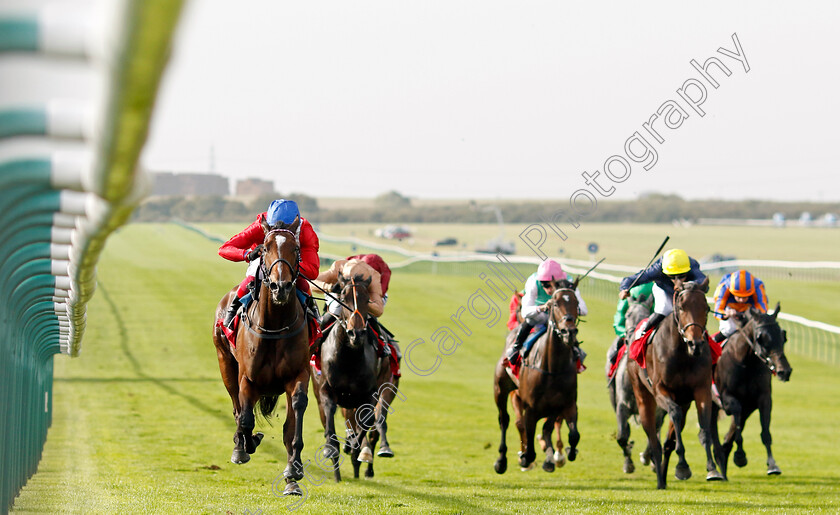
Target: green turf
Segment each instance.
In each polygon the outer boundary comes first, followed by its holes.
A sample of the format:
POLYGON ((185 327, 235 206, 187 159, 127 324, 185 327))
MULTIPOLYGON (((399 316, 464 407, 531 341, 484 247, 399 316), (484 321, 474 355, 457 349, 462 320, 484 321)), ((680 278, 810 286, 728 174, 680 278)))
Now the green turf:
MULTIPOLYGON (((238 466, 229 463, 234 426, 230 401, 220 379, 210 332, 213 311, 221 295, 242 276, 244 265, 225 262, 215 254, 216 244, 174 225, 130 225, 111 237, 98 268, 98 291, 89 305, 88 327, 79 359, 56 356, 53 423, 38 472, 23 490, 13 509, 21 513, 254 513, 286 513, 289 500, 272 496, 272 483, 286 465, 278 419, 273 426, 257 423, 268 436, 249 464, 238 466)), ((604 354, 612 336, 611 320, 615 303, 589 296, 590 315, 580 329, 590 368, 580 377, 580 457, 552 474, 518 471, 511 451, 509 471, 501 477, 492 470, 500 437, 492 397, 492 369, 502 347, 504 319, 489 329, 467 313, 462 319, 473 334, 429 376, 423 378, 405 370, 401 388, 406 400, 394 402, 395 413, 389 418, 394 460, 377 459, 374 480, 352 480, 349 464, 343 467, 345 482, 307 485, 308 495, 298 513, 518 513, 591 512, 836 512, 840 503, 840 451, 833 441, 840 421, 840 378, 835 367, 790 354, 794 371, 791 383, 774 382, 774 455, 784 475, 766 477, 757 416, 748 421, 744 439, 750 463, 743 469, 731 468, 729 483, 705 483, 703 452, 697 440, 696 416, 690 414, 684 435, 695 478, 678 483, 670 470, 668 491, 656 491, 654 476, 641 465, 633 475, 623 474, 621 453, 614 441, 615 424, 601 374, 604 354)), ((483 283, 476 275, 394 274, 388 309, 382 321, 397 333, 404 349, 412 340, 424 339, 411 357, 420 366, 430 366, 436 354, 430 336, 438 326, 455 327, 450 318, 483 283)), ((304 457, 313 460, 323 437, 313 400, 306 416, 304 457)), ((643 447, 643 431, 632 426, 637 451, 643 447)), ((497 302, 504 318, 507 303, 497 302)))

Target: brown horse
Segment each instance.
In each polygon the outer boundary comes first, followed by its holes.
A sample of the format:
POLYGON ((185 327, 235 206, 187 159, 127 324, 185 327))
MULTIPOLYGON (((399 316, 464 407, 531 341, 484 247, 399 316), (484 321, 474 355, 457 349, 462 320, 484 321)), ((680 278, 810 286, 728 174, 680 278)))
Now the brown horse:
MULTIPOLYGON (((728 460, 734 442, 737 446, 733 461, 739 467, 746 467, 747 461, 743 448, 742 430, 747 419, 757 408, 759 412, 761 427, 761 438, 767 453, 767 475, 782 474, 771 452, 772 438, 769 430, 772 407, 772 373, 785 383, 793 371, 784 354, 786 335, 776 320, 781 306, 777 303, 773 314, 764 314, 753 308, 735 318, 738 331, 729 338, 715 369, 714 377, 724 411, 732 417, 731 426, 722 443, 723 457, 719 464, 726 476, 728 460)), ((713 408, 713 420, 717 420, 719 408, 716 404, 713 408)), ((717 426, 713 423, 712 430, 717 434, 717 426)))
POLYGON ((691 471, 685 459, 685 450, 681 434, 685 424, 685 417, 691 402, 695 401, 700 427, 700 439, 705 448, 707 457, 707 480, 720 480, 725 478, 718 470, 713 455, 712 433, 710 428, 712 403, 711 397, 712 359, 706 328, 706 322, 709 309, 705 296, 708 289, 708 277, 700 284, 676 280, 673 301, 673 315, 663 320, 648 346, 645 355, 646 369, 642 369, 635 360, 629 360, 627 368, 631 378, 643 428, 647 435, 657 479, 657 488, 666 489, 667 468, 671 452, 676 451, 679 459, 675 472, 676 479, 684 480, 691 477, 691 471), (656 411, 657 405, 667 412, 670 419, 668 435, 663 451, 656 425, 656 411))
MULTIPOLYGON (((538 339, 529 355, 523 362, 518 386, 508 374, 505 365, 505 351, 496 366, 494 381, 494 396, 499 415, 501 434, 499 456, 494 465, 495 472, 502 474, 507 470, 507 456, 506 434, 510 419, 507 410, 508 395, 510 395, 517 419, 516 424, 520 434, 520 468, 530 469, 536 457, 534 442, 537 422, 542 418, 546 419, 542 429, 542 443, 547 456, 542 468, 549 472, 553 471, 556 463, 563 464, 563 445, 558 432, 557 451, 552 448, 551 439, 555 421, 566 421, 569 431, 568 460, 575 461, 580 436, 577 429, 577 371, 573 348, 577 344, 578 302, 575 293, 578 283, 564 280, 555 283, 557 288, 547 304, 550 308, 550 317, 546 334, 538 339)), ((514 342, 516 330, 508 334, 506 349, 514 342)))
MULTIPOLYGON (((258 403, 261 414, 267 417, 273 412, 280 394, 286 393, 287 412, 284 424, 284 441, 288 455, 288 464, 284 472, 287 484, 283 495, 303 495, 298 483, 303 477, 304 473, 301 461, 303 416, 308 403, 307 393, 309 378, 309 331, 304 311, 295 291, 300 251, 293 232, 286 229, 272 229, 264 225, 265 235, 258 300, 253 301, 239 325, 236 336, 236 349, 232 348, 220 327, 214 327, 213 336, 222 377, 232 401, 237 428, 234 437, 235 446, 230 460, 236 464, 246 463, 262 439, 262 433, 253 434, 255 423, 254 410, 258 403)), ((223 319, 225 310, 235 292, 235 288, 223 296, 216 309, 216 320, 223 319)))
POLYGON ((348 278, 340 274, 336 289, 345 307, 321 346, 321 376, 313 375, 313 387, 318 403, 326 440, 323 452, 324 457, 332 460, 335 482, 340 481, 340 442, 336 434, 335 413, 340 406, 349 425, 344 449, 350 452, 355 478, 359 478, 360 462, 368 462, 365 477, 374 477, 372 448, 381 436, 382 442, 377 457, 394 457, 387 440, 387 409, 397 393, 398 380, 392 375, 388 356, 378 356, 374 334, 367 323, 370 279, 359 276, 348 278))

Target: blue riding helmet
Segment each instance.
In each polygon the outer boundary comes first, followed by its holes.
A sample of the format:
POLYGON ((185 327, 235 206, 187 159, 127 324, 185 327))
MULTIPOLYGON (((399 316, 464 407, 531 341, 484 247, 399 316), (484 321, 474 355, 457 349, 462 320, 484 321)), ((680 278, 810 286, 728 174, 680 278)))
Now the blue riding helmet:
POLYGON ((270 226, 274 226, 279 223, 290 224, 294 222, 300 215, 299 209, 297 203, 291 200, 281 199, 272 201, 267 211, 266 220, 270 226))

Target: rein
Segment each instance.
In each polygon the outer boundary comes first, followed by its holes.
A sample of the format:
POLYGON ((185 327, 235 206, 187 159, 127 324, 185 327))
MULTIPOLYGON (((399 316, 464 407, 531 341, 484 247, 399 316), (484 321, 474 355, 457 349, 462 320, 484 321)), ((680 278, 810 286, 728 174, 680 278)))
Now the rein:
MULTIPOLYGON (((737 330, 743 337, 752 351, 756 356, 771 372, 775 374, 775 368, 769 356, 764 355, 763 348, 758 343, 758 330, 762 328, 770 327, 774 324, 760 324, 753 327, 753 334, 755 339, 749 337, 744 330, 746 326, 738 329, 737 330)), ((750 324, 754 324, 754 321, 750 321, 750 324)), ((741 366, 745 366, 742 363, 741 366)))
MULTIPOLYGON (((270 329, 263 327, 252 320, 247 311, 244 313, 243 321, 248 332, 260 339, 272 340, 287 339, 295 336, 301 332, 306 324, 304 320, 297 324, 301 317, 296 309, 295 318, 288 326, 278 329, 270 329)), ((299 271, 301 259, 300 248, 296 244, 295 248, 296 260, 296 265, 294 268, 289 261, 278 257, 266 270, 265 260, 261 258, 260 269, 264 276, 261 282, 264 287, 268 288, 271 282, 270 275, 275 266, 281 263, 287 265, 292 273, 292 282, 295 282, 299 275, 299 271)), ((267 240, 270 235, 277 233, 287 233, 294 238, 294 233, 286 229, 275 229, 266 234, 265 239, 267 240)), ((257 303, 254 303, 252 310, 256 309, 257 303)), ((296 298, 291 301, 296 301, 296 298)))

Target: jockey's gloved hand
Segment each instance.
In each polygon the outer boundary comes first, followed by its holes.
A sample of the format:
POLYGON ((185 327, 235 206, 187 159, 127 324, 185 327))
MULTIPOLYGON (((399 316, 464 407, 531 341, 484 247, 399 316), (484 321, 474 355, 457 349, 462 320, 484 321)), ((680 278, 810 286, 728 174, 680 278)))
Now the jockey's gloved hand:
POLYGON ((262 245, 258 245, 258 246, 251 250, 246 256, 246 260, 249 262, 253 261, 255 259, 261 255, 264 250, 264 246, 262 245))

